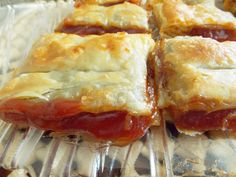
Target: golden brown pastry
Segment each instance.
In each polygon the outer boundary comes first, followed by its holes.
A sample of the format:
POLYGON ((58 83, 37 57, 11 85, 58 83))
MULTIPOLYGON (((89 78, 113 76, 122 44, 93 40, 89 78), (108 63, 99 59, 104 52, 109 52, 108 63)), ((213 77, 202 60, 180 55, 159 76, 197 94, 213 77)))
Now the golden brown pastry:
POLYGON ((221 43, 208 38, 196 37, 177 37, 170 39, 164 39, 158 43, 157 55, 159 58, 161 71, 159 76, 160 78, 160 85, 158 105, 160 109, 163 109, 169 112, 178 128, 183 131, 198 131, 200 132, 215 129, 223 129, 236 130, 236 49, 236 42, 225 42, 221 43))
POLYGON ((214 5, 214 1, 198 0, 200 1, 190 0, 168 0, 158 1, 153 0, 151 3, 153 8, 154 13, 156 17, 158 28, 159 28, 161 37, 167 38, 169 37, 189 35, 190 36, 196 36, 209 37, 221 41, 232 40, 232 41, 236 40, 236 19, 231 13, 223 11, 219 9, 214 5))
POLYGON ((231 12, 236 16, 236 1, 234 0, 224 0, 224 9, 231 12))
POLYGON ((60 33, 55 33, 43 37, 35 44, 28 58, 22 66, 16 70, 12 78, 0 91, 0 98, 1 100, 0 109, 3 119, 9 122, 29 124, 43 129, 69 133, 82 132, 89 133, 100 139, 107 140, 111 140, 120 143, 126 143, 138 138, 143 135, 145 131, 153 122, 153 118, 155 114, 153 90, 153 86, 149 81, 150 77, 149 70, 147 70, 147 62, 149 55, 153 48, 154 42, 149 34, 130 34, 124 33, 108 34, 99 36, 93 35, 82 37, 76 35, 60 33))
POLYGON ((120 32, 124 31, 128 33, 145 33, 149 32, 147 12, 142 8, 134 4, 126 2, 124 3, 115 5, 107 7, 98 5, 83 5, 75 9, 72 14, 71 14, 61 23, 56 31, 59 32, 69 33, 81 35, 96 34, 113 33, 120 32))

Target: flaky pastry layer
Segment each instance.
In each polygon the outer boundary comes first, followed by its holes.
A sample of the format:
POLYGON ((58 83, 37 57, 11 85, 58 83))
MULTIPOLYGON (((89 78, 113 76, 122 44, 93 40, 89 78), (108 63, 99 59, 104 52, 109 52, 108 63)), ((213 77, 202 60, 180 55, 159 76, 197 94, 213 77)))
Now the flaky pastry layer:
POLYGON ((155 0, 150 2, 153 9, 154 13, 156 17, 158 27, 160 31, 160 35, 163 37, 170 37, 188 35, 193 36, 197 36, 210 37, 216 39, 220 41, 232 40, 236 40, 236 19, 231 13, 223 11, 219 9, 215 6, 214 1, 198 0, 200 1, 190 0, 171 0, 155 1, 155 0))
POLYGON ((106 7, 94 4, 93 5, 89 4, 82 5, 74 10, 74 12, 67 17, 59 26, 56 31, 61 32, 77 34, 81 35, 94 34, 99 34, 120 32, 125 31, 129 33, 142 33, 149 32, 148 20, 148 16, 146 11, 142 8, 137 5, 130 3, 126 2, 124 3, 106 7))
POLYGON ((91 112, 95 113, 100 112, 119 110, 124 110, 136 115, 150 115, 152 109, 148 100, 147 89, 147 59, 153 47, 154 43, 150 35, 144 34, 135 34, 131 35, 126 33, 108 34, 100 36, 93 35, 85 37, 81 37, 74 35, 55 33, 43 37, 35 44, 29 56, 23 65, 15 71, 13 78, 7 83, 5 87, 0 90, 0 100, 15 99, 37 99, 43 101, 48 101, 56 99, 63 99, 76 100, 80 106, 80 111, 91 112))

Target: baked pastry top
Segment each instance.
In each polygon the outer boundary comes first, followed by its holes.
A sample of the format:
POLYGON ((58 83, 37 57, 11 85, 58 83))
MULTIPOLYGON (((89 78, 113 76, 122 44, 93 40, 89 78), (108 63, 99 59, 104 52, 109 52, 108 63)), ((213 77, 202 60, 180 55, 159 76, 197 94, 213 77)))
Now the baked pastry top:
POLYGON ((150 2, 154 12, 161 37, 169 37, 189 35, 192 36, 197 36, 210 37, 220 41, 232 40, 236 40, 236 19, 231 13, 223 11, 216 7, 214 1, 198 0, 200 1, 190 0, 171 0, 155 1, 150 2))
POLYGON ((126 110, 134 114, 140 114, 145 115, 150 114, 151 110, 149 103, 147 102, 146 87, 146 82, 147 68, 146 64, 148 56, 153 46, 153 41, 149 35, 143 34, 129 35, 125 33, 109 34, 101 36, 95 36, 80 37, 75 35, 59 34, 46 35, 35 44, 26 62, 15 72, 15 76, 8 82, 4 88, 0 90, 0 98, 3 99, 15 98, 20 99, 26 99, 35 98, 46 101, 58 98, 62 98, 75 100, 79 102, 82 110, 97 113, 98 112, 116 110, 126 110))
POLYGON ((59 26, 56 31, 59 32, 78 34, 80 35, 97 34, 112 33, 125 31, 129 33, 144 33, 149 32, 148 17, 147 13, 144 9, 137 5, 128 2, 124 2, 124 3, 106 7, 104 6, 93 4, 94 5, 88 4, 82 5, 79 7, 74 9, 73 13, 68 16, 59 26))
POLYGON ((235 15, 236 15, 236 1, 234 0, 224 0, 224 9, 231 12, 235 15))
POLYGON ((236 80, 236 42, 225 42, 221 43, 207 38, 195 37, 177 37, 170 39, 166 39, 160 42, 163 48, 161 48, 162 54, 163 69, 166 89, 164 92, 168 92, 169 97, 165 101, 169 100, 180 109, 186 110, 193 109, 189 103, 193 99, 203 99, 203 101, 207 101, 204 106, 202 105, 198 108, 195 105, 195 109, 203 109, 210 111, 233 106, 231 105, 236 105, 236 84, 234 83, 236 80), (218 102, 212 108, 211 105, 208 101, 218 102))
MULTIPOLYGON (((177 37, 170 39, 165 39, 159 42, 158 47, 158 54, 160 61, 161 76, 160 83, 159 101, 158 106, 162 109, 166 109, 171 112, 178 127, 178 121, 184 122, 187 126, 182 129, 204 130, 222 128, 228 128, 226 124, 223 125, 225 116, 221 115, 220 118, 222 123, 213 128, 214 124, 208 125, 201 127, 199 121, 205 122, 210 120, 217 121, 217 119, 206 118, 206 115, 213 113, 215 116, 220 114, 224 110, 226 115, 227 110, 230 111, 227 115, 232 119, 232 111, 235 112, 236 108, 236 42, 225 42, 221 43, 209 38, 195 37, 177 37), (196 118, 196 113, 200 116, 196 118)), ((183 125, 179 125, 180 128, 183 125)))

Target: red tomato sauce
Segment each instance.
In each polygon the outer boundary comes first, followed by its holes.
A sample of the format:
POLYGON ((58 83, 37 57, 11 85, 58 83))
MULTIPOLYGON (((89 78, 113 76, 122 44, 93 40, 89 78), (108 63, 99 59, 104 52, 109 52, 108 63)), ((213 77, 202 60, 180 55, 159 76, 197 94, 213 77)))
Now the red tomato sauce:
POLYGON ((236 130, 236 109, 229 109, 227 110, 220 110, 208 113, 209 112, 203 111, 191 111, 187 112, 178 118, 175 118, 175 123, 178 128, 184 130, 190 130, 204 132, 204 131, 220 129, 231 130, 236 130))
POLYGON ((80 112, 79 108, 79 104, 73 101, 59 100, 48 102, 40 102, 36 103, 30 100, 12 100, 7 101, 0 106, 0 110, 5 121, 16 123, 23 123, 27 124, 32 125, 41 129, 47 130, 51 130, 57 132, 70 133, 74 133, 79 132, 91 134, 97 138, 102 140, 121 141, 122 143, 126 143, 134 140, 144 135, 147 128, 151 125, 153 120, 151 116, 135 116, 130 114, 126 111, 113 111, 97 113, 80 112))
POLYGON ((0 167, 0 176, 3 177, 8 177, 10 175, 11 171, 9 170, 3 169, 5 168, 0 167))
POLYGON ((214 39, 221 42, 226 41, 236 41, 236 32, 235 30, 225 29, 218 28, 200 27, 194 27, 189 33, 190 36, 200 36, 214 39))
POLYGON ((127 144, 143 136, 148 128, 154 123, 157 115, 155 94, 154 70, 154 60, 149 59, 147 63, 148 66, 147 75, 146 91, 148 100, 152 107, 152 114, 145 116, 134 115, 124 110, 117 111, 117 110, 105 112, 94 113, 88 112, 84 112, 79 102, 75 100, 57 99, 49 101, 49 102, 30 99, 11 99, 4 101, 0 104, 0 108, 1 118, 6 121, 11 123, 31 125, 44 130, 51 130, 56 132, 69 133, 73 134, 76 133, 85 133, 93 136, 101 140, 109 140, 114 142, 117 144, 127 144))
POLYGON ((128 32, 127 33, 131 34, 140 33, 147 33, 148 31, 144 29, 124 29, 116 27, 112 27, 108 28, 107 29, 100 26, 96 26, 82 25, 73 26, 67 25, 63 25, 60 29, 56 30, 56 32, 60 32, 70 34, 76 34, 82 36, 94 34, 95 35, 101 35, 107 33, 128 32))
MULTIPOLYGON (((126 0, 128 1, 124 0, 119 0, 121 1, 117 1, 105 3, 102 4, 98 3, 100 5, 109 7, 110 6, 111 6, 124 3, 124 2, 128 2, 136 4, 139 4, 139 0, 126 0)), ((86 3, 82 1, 76 1, 75 5, 73 6, 77 8, 78 8, 82 5, 86 3)), ((95 2, 94 4, 96 4, 95 2)))

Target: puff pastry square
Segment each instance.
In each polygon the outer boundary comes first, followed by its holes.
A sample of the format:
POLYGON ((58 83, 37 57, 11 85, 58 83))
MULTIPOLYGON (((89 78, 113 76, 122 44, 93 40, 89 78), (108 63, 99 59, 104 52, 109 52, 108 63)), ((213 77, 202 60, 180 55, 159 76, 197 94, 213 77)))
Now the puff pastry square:
POLYGON ((74 10, 73 13, 68 16, 59 26, 55 32, 60 32, 76 34, 81 35, 97 34, 112 33, 120 32, 135 33, 145 33, 149 32, 148 19, 147 13, 144 9, 137 5, 126 2, 124 3, 115 5, 107 7, 94 4, 89 6, 88 4, 82 5, 74 10))
POLYGON ((231 12, 235 15, 236 15, 236 1, 234 0, 224 0, 224 9, 231 12))
POLYGON ((11 122, 30 124, 43 129, 69 133, 82 132, 89 133, 100 139, 109 140, 121 143, 126 143, 138 138, 144 134, 146 129, 153 123, 153 118, 155 113, 154 106, 153 86, 149 81, 150 75, 147 69, 148 58, 150 53, 154 46, 154 42, 149 34, 130 34, 124 33, 108 34, 99 36, 93 35, 82 37, 72 34, 56 33, 42 37, 34 46, 29 56, 23 65, 15 71, 13 77, 0 92, 0 112, 5 120, 11 122))
POLYGON ((236 19, 231 13, 223 11, 217 8, 212 0, 208 1, 204 0, 169 0, 155 1, 151 2, 156 19, 158 27, 159 28, 161 37, 167 38, 169 37, 189 35, 190 36, 196 36, 209 37, 215 39, 219 41, 236 40, 236 19))
POLYGON ((159 75, 160 79, 159 88, 159 98, 158 102, 159 108, 167 111, 171 116, 179 130, 187 132, 195 131, 200 132, 217 129, 221 129, 236 130, 236 49, 236 42, 218 42, 215 40, 209 38, 195 37, 174 37, 176 38, 162 40, 158 44, 157 55, 160 61, 161 71, 159 75))

